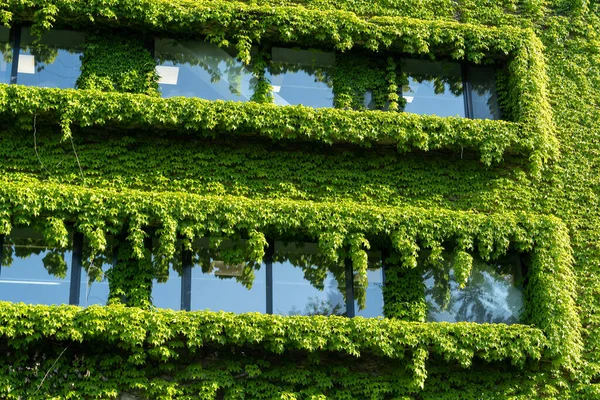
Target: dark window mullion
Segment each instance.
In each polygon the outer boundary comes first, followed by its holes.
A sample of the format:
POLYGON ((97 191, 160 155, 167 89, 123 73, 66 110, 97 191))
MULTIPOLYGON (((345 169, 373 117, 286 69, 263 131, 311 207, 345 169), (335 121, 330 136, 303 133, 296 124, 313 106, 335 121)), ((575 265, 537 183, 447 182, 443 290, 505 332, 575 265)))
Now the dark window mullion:
POLYGON ((466 63, 462 63, 461 68, 462 79, 463 87, 463 95, 465 107, 465 117, 471 119, 472 119, 474 114, 473 109, 471 87, 469 80, 469 68, 466 63))
POLYGON ((11 31, 12 37, 11 42, 13 46, 13 59, 11 67, 11 71, 10 84, 17 84, 18 66, 19 56, 20 52, 21 32, 21 25, 14 25, 11 31))
POLYGON ((345 272, 346 294, 346 311, 347 317, 355 317, 354 300, 354 281, 353 268, 351 259, 347 258, 345 260, 345 272))
POLYGON ((80 298, 81 275, 82 267, 83 238, 83 233, 75 232, 73 239, 72 257, 71 268, 71 274, 70 291, 69 304, 74 305, 78 305, 80 298))
POLYGON ((273 265, 274 245, 274 241, 270 239, 267 242, 268 246, 265 252, 264 259, 266 270, 266 314, 273 314, 273 265))
POLYGON ((181 290, 181 310, 191 311, 191 287, 192 281, 191 277, 192 273, 192 251, 183 248, 182 255, 182 263, 181 290))

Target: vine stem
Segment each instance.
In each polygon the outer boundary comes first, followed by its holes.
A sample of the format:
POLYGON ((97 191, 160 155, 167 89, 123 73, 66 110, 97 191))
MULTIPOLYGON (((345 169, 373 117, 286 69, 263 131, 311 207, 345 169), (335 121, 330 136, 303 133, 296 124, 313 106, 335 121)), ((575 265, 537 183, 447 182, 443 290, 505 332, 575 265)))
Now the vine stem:
POLYGON ((62 356, 70 346, 73 342, 71 342, 65 347, 56 359, 52 365, 47 371, 39 385, 37 386, 36 390, 32 395, 32 396, 36 394, 40 389, 51 371, 62 356))

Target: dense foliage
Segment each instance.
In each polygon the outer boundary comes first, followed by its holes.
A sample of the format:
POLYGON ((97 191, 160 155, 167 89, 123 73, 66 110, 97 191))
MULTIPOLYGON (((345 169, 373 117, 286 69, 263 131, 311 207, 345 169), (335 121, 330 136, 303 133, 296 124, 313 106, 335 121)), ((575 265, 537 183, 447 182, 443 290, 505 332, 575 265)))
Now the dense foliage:
MULTIPOLYGON (((69 225, 86 235, 94 252, 104 252, 108 233, 124 238, 118 270, 111 275, 112 304, 106 308, 49 307, 2 304, 0 311, 0 396, 6 398, 113 398, 126 391, 150 398, 428 398, 573 397, 589 398, 600 395, 600 323, 598 134, 600 130, 599 14, 576 2, 395 1, 210 1, 206 2, 11 0, 0 3, 3 20, 12 24, 32 21, 40 31, 55 26, 82 28, 92 22, 96 37, 88 43, 78 91, 1 86, 0 233, 8 234, 14 226, 38 225, 50 243, 65 246, 69 225), (464 120, 375 111, 325 110, 269 105, 267 95, 244 104, 187 99, 163 100, 156 96, 156 79, 140 40, 153 34, 204 37, 218 44, 234 43, 242 59, 260 67, 260 54, 251 60, 251 46, 272 43, 381 54, 408 54, 504 65, 499 81, 502 107, 511 122, 464 120), (249 258, 261 260, 268 237, 319 242, 320 251, 332 260, 350 257, 355 271, 366 275, 366 250, 371 246, 391 249, 384 320, 172 312, 149 308, 148 293, 153 271, 164 269, 174 253, 176 238, 191 240, 202 236, 247 237, 249 258), (413 290, 419 278, 411 275, 421 250, 455 252, 457 274, 467 277, 473 254, 492 260, 511 249, 529 254, 531 262, 526 293, 525 325, 423 324, 423 301, 413 290), (115 42, 114 55, 108 51, 105 29, 128 29, 137 34, 115 42), (145 241, 150 234, 161 238, 151 267, 145 241), (124 65, 117 56, 132 46, 132 57, 124 65)), ((394 85, 388 74, 380 85, 394 85)))

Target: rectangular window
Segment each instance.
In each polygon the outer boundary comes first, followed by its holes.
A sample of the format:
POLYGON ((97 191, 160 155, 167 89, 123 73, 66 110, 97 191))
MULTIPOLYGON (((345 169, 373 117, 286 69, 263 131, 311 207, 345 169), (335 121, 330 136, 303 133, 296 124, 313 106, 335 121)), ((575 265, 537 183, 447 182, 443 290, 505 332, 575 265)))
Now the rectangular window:
POLYGON ((431 269, 424 269, 423 275, 428 313, 428 322, 459 322, 500 323, 511 324, 520 322, 520 317, 523 307, 523 276, 519 254, 512 254, 496 261, 485 262, 479 258, 474 257, 471 273, 464 288, 459 286, 452 268, 453 260, 453 255, 445 254, 441 268, 431 269))
POLYGON ((171 39, 155 39, 155 56, 159 65, 155 68, 159 77, 159 87, 163 97, 172 97, 176 96, 195 97, 211 100, 249 101, 254 92, 255 80, 251 71, 238 59, 234 52, 211 43, 199 41, 179 41, 171 39))
POLYGON ((353 294, 355 299, 364 298, 364 307, 361 306, 358 300, 355 300, 355 305, 356 315, 368 318, 383 317, 383 293, 384 277, 381 252, 369 252, 369 266, 367 272, 368 283, 366 287, 360 284, 355 277, 354 282, 353 294))
POLYGON ((85 33, 62 30, 52 30, 45 33, 39 39, 31 34, 30 28, 22 28, 20 35, 20 48, 18 60, 17 83, 22 85, 55 88, 74 88, 81 71, 81 60, 85 38, 85 33))
POLYGON ((271 63, 265 77, 271 82, 275 104, 282 105, 303 105, 315 108, 331 108, 334 104, 334 100, 331 76, 331 71, 335 63, 335 57, 334 53, 328 53, 311 50, 301 50, 273 47, 272 52, 271 63))
POLYGON ((0 61, 0 83, 10 83, 12 69, 13 49, 9 34, 10 30, 5 27, 0 27, 0 50, 1 54, 0 61))
POLYGON ((108 240, 109 244, 104 252, 100 254, 96 254, 93 260, 90 257, 91 249, 87 240, 83 240, 83 256, 82 258, 83 266, 80 285, 80 296, 79 305, 85 307, 91 305, 106 305, 108 300, 109 292, 109 284, 107 278, 107 273, 113 264, 113 248, 110 244, 113 238, 109 237, 108 240))
POLYGON ((71 269, 73 253, 69 250, 56 248, 48 246, 42 235, 37 233, 31 229, 13 229, 11 235, 3 238, 0 268, 0 301, 23 302, 29 304, 69 304, 71 284, 71 269))

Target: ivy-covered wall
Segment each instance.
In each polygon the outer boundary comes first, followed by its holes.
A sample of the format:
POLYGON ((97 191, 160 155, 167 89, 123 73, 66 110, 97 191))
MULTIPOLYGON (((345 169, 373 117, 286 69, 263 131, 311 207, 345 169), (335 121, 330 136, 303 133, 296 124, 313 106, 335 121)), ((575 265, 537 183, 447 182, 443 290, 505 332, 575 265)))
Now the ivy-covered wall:
POLYGON ((120 239, 117 268, 111 272, 111 305, 104 307, 38 306, 0 302, 0 398, 246 398, 283 399, 600 398, 600 146, 600 7, 593 2, 564 1, 404 0, 354 1, 305 0, 212 1, 106 0, 7 0, 0 3, 0 16, 4 24, 32 23, 39 32, 54 27, 80 29, 88 32, 78 90, 66 90, 0 85, 0 234, 9 234, 13 228, 33 224, 49 242, 65 246, 69 228, 84 233, 96 255, 108 251, 107 236, 120 239), (348 60, 360 53, 381 62, 380 74, 366 78, 386 93, 381 97, 401 109, 392 63, 399 54, 500 65, 498 83, 502 110, 508 121, 489 121, 414 115, 393 111, 357 111, 351 95, 344 97, 344 78, 361 70, 351 61, 337 72, 338 108, 317 110, 301 106, 279 107, 271 104, 266 88, 249 103, 212 102, 199 99, 160 99, 148 41, 155 36, 199 38, 236 48, 242 60, 251 64, 259 81, 268 56, 259 50, 274 44, 336 51, 348 60), (148 302, 152 277, 164 270, 176 251, 176 239, 191 240, 203 236, 247 238, 246 259, 261 261, 269 237, 315 241, 331 263, 349 257, 358 276, 366 275, 368 247, 388 249, 385 318, 300 317, 156 310, 148 302), (473 255, 493 260, 511 249, 529 255, 524 324, 425 323, 419 278, 414 272, 422 249, 429 252, 432 264, 443 251, 454 252, 456 275, 469 276, 473 255), (149 235, 161 238, 151 263, 147 244, 149 235))

